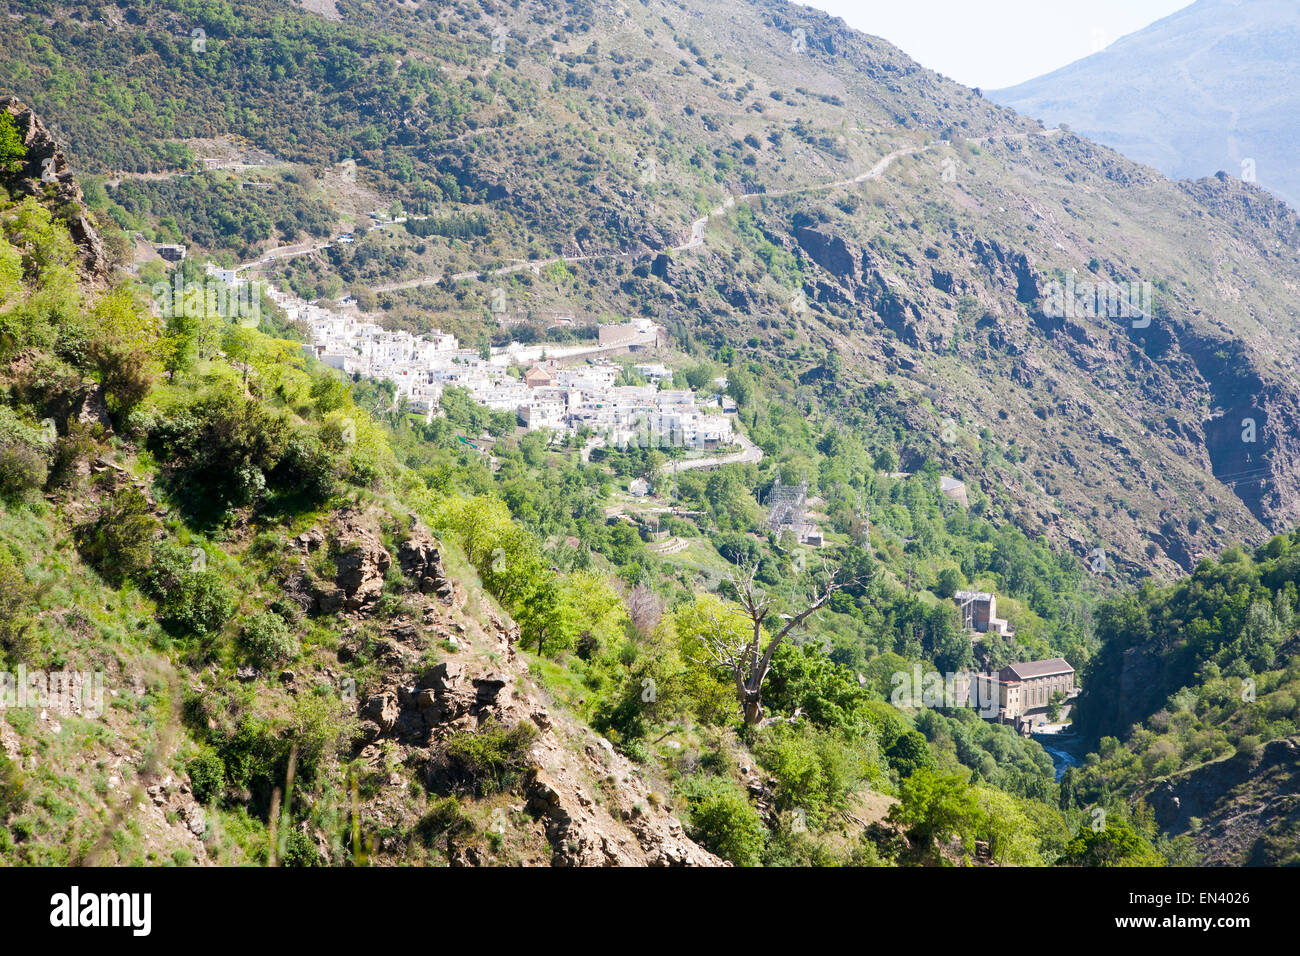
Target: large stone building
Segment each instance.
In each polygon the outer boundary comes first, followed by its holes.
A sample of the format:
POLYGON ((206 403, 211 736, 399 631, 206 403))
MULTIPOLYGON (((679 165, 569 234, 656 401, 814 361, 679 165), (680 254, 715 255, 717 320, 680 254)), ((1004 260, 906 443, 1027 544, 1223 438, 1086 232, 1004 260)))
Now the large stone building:
POLYGON ((1059 701, 1064 702, 1074 697, 1076 693, 1074 668, 1061 658, 1019 663, 1005 666, 995 674, 978 674, 975 683, 977 698, 976 704, 984 715, 1014 726, 1024 734, 1047 722, 1047 711, 1054 695, 1059 694, 1059 701), (996 704, 996 716, 992 713, 996 704))

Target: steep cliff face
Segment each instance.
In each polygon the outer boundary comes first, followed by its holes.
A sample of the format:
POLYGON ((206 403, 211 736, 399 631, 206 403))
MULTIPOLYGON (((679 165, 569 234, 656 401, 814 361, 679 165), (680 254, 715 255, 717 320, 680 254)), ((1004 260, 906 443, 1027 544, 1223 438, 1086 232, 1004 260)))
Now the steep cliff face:
POLYGON ((1075 728, 1086 737, 1095 741, 1104 735, 1125 736, 1134 724, 1144 719, 1163 705, 1170 690, 1162 679, 1169 667, 1151 648, 1124 648, 1104 646, 1090 666, 1098 680, 1085 682, 1082 698, 1075 714, 1075 728))
POLYGON ((1190 833, 1204 864, 1219 866, 1271 866, 1300 864, 1300 736, 1271 741, 1252 754, 1239 754, 1166 779, 1143 793, 1154 812, 1157 825, 1170 836, 1190 833))
POLYGON ((67 225, 81 255, 80 266, 84 277, 92 283, 101 284, 109 278, 110 267, 102 240, 87 211, 81 187, 73 175, 63 149, 33 110, 13 96, 0 96, 0 105, 14 120, 26 151, 22 169, 8 178, 6 184, 15 194, 32 196, 50 206, 67 225))

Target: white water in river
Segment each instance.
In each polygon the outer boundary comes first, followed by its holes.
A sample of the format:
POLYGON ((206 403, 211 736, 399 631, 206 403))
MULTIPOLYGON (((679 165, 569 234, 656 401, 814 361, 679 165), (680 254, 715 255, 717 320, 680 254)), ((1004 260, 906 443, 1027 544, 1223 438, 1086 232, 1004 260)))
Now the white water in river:
POLYGON ((1059 783, 1064 773, 1066 768, 1080 765, 1080 757, 1072 750, 1079 745, 1079 739, 1073 735, 1051 734, 1034 734, 1033 738, 1040 744, 1053 760, 1055 771, 1055 778, 1059 783))

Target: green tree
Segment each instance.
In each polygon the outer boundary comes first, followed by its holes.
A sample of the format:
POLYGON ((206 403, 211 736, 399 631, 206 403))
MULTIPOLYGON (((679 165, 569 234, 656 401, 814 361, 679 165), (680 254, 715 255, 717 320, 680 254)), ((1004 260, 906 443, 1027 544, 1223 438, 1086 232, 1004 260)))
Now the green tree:
POLYGON ((938 577, 935 592, 940 598, 949 599, 960 589, 964 587, 965 583, 964 577, 959 569, 953 567, 943 568, 938 577))
POLYGON ((756 866, 760 864, 766 830, 758 813, 738 786, 730 781, 715 777, 697 777, 691 779, 684 788, 693 838, 713 852, 739 866, 756 866))
POLYGON ((1103 827, 1085 826, 1066 847, 1065 852, 1059 862, 1064 865, 1091 867, 1135 867, 1164 865, 1164 860, 1144 838, 1135 830, 1131 824, 1112 813, 1107 813, 1103 827))
POLYGON ((925 737, 914 729, 901 734, 887 746, 886 755, 891 767, 903 778, 909 777, 922 768, 929 767, 933 761, 925 737))
POLYGON ((7 110, 0 110, 0 174, 8 176, 21 171, 25 160, 27 151, 22 142, 22 138, 15 119, 7 110))
POLYGON ((1061 705, 1064 699, 1063 693, 1059 691, 1054 691, 1050 697, 1046 712, 1048 720, 1053 723, 1059 722, 1061 715, 1061 705))
POLYGON ((166 326, 160 344, 163 368, 167 373, 169 382, 174 381, 176 373, 189 371, 193 367, 199 351, 199 343, 203 320, 197 317, 187 314, 185 310, 176 310, 166 318, 166 326))
POLYGON ((935 842, 959 838, 967 854, 971 853, 982 823, 983 813, 974 792, 960 776, 944 775, 923 766, 900 784, 899 802, 892 807, 888 815, 889 821, 902 825, 922 853, 932 851, 935 842))

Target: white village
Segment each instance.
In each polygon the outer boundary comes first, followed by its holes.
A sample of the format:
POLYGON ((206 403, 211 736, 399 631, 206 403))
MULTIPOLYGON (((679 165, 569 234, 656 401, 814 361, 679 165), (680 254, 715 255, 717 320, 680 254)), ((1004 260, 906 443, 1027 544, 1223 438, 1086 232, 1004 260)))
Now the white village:
POLYGON ((616 385, 622 366, 608 360, 610 356, 650 351, 660 343, 661 329, 648 319, 599 326, 597 344, 568 346, 511 344, 491 350, 486 359, 479 350, 462 348, 454 335, 436 330, 422 335, 387 330, 363 317, 331 310, 273 288, 266 293, 291 319, 305 324, 312 336, 304 351, 321 362, 348 374, 393 382, 411 411, 436 416, 444 387, 464 387, 476 402, 490 409, 514 411, 521 427, 573 434, 583 429, 601 437, 606 447, 657 446, 699 450, 715 450, 733 443, 732 423, 719 394, 700 404, 693 390, 670 388, 672 372, 659 363, 646 362, 632 367, 648 385, 616 385))

